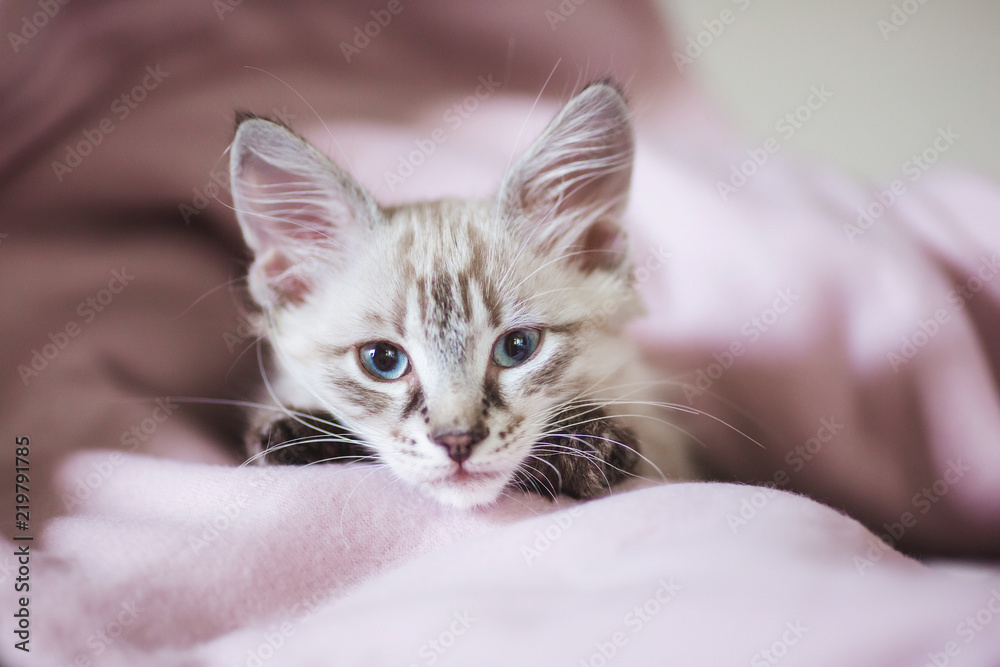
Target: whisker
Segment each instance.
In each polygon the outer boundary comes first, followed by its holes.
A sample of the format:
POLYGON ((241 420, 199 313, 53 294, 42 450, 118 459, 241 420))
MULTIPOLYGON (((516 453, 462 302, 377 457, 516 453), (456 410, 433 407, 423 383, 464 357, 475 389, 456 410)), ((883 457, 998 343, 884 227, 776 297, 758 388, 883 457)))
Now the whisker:
POLYGON ((344 530, 344 518, 346 510, 351 499, 356 491, 362 483, 383 468, 385 464, 379 465, 377 464, 373 466, 373 470, 359 480, 352 488, 344 502, 340 517, 340 531, 343 539, 345 547, 349 547, 344 530))
MULTIPOLYGON (((334 134, 327 124, 325 120, 300 92, 293 87, 278 76, 265 70, 253 66, 245 65, 247 69, 255 70, 270 76, 278 81, 296 95, 310 110, 324 128, 333 143, 337 146, 345 165, 352 173, 356 173, 347 156, 347 154, 336 139, 334 134)), ((361 188, 362 193, 372 211, 376 211, 380 208, 373 202, 365 189, 361 188)))
POLYGON ((526 457, 518 466, 512 479, 515 483, 529 482, 534 492, 540 495, 547 495, 543 490, 538 487, 541 481, 532 469, 527 465, 530 459, 526 457))
POLYGON ((370 461, 378 461, 378 457, 373 456, 344 455, 311 461, 302 465, 301 467, 307 467, 320 464, 345 460, 349 463, 367 463, 370 461))
MULTIPOLYGON (((359 444, 356 439, 343 437, 327 437, 308 437, 300 438, 273 445, 269 444, 266 448, 250 457, 238 466, 241 468, 269 455, 272 455, 281 450, 300 446, 308 444, 337 444, 341 443, 348 444, 359 444)), ((373 455, 348 454, 333 458, 340 459, 349 459, 354 460, 371 459, 378 458, 373 455)), ((303 465, 310 465, 319 461, 314 461, 303 465)))
MULTIPOLYGON (((703 416, 715 421, 750 441, 762 449, 766 449, 766 447, 755 439, 738 428, 730 424, 726 421, 712 414, 696 408, 675 403, 651 401, 630 401, 618 403, 612 401, 607 403, 609 405, 615 404, 630 405, 644 405, 676 410, 676 411, 703 416)), ((649 418, 649 415, 635 414, 633 415, 620 415, 623 416, 649 418)))
MULTIPOLYGON (((559 488, 562 488, 563 482, 561 473, 555 465, 543 458, 538 456, 534 452, 528 453, 528 458, 532 458, 548 465, 554 472, 556 474, 559 488)), ((553 496, 556 495, 553 488, 553 496)))
MULTIPOLYGON (((628 445, 606 437, 589 434, 560 434, 560 437, 565 437, 579 441, 582 438, 593 438, 619 446, 626 450, 631 452, 641 459, 646 462, 659 474, 663 481, 668 481, 669 479, 658 466, 657 466, 647 457, 642 454, 639 450, 628 445)), ((602 458, 598 454, 594 453, 590 460, 602 463, 626 476, 640 477, 633 472, 625 470, 613 465, 602 458)), ((559 445, 555 443, 546 443, 546 446, 552 446, 561 447, 571 451, 586 454, 591 454, 563 445, 559 445)), ((589 443, 585 443, 592 447, 589 443)))
POLYGON ((179 314, 169 320, 170 321, 175 321, 182 317, 204 299, 206 298, 218 290, 237 283, 245 281, 246 277, 244 275, 236 278, 231 279, 211 288, 200 296, 179 314))
POLYGON ((504 497, 508 498, 513 501, 520 505, 525 509, 529 511, 537 516, 542 516, 542 514, 533 508, 522 500, 516 496, 509 493, 504 490, 501 490, 500 495, 504 497))

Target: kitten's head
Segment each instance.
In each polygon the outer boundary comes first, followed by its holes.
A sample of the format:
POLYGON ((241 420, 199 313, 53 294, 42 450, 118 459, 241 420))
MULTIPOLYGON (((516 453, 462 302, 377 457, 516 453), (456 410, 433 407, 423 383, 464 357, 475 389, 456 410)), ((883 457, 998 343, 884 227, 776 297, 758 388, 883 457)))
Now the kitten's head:
POLYGON ((387 208, 378 205, 354 179, 290 130, 265 120, 250 117, 239 124, 231 156, 233 196, 237 215, 254 260, 249 273, 250 292, 263 309, 266 336, 274 348, 285 399, 294 406, 325 409, 364 441, 399 479, 428 490, 445 503, 465 507, 491 502, 511 483, 545 492, 587 496, 606 486, 634 461, 629 433, 592 400, 619 373, 628 356, 618 335, 622 324, 641 310, 631 282, 631 262, 619 218, 626 204, 632 168, 633 139, 626 106, 616 88, 596 83, 572 99, 507 175, 494 199, 483 201, 439 201, 387 208))

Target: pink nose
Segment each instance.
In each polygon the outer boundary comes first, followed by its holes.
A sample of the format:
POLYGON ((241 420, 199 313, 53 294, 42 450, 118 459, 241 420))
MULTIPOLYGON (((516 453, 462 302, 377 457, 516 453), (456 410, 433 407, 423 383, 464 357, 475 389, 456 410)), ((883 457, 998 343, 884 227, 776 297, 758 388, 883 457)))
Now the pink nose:
POLYGON ((432 440, 437 444, 445 448, 449 457, 457 463, 461 463, 468 459, 471 455, 473 447, 479 442, 484 439, 488 432, 477 431, 473 432, 467 431, 461 431, 457 432, 450 432, 432 436, 432 440))

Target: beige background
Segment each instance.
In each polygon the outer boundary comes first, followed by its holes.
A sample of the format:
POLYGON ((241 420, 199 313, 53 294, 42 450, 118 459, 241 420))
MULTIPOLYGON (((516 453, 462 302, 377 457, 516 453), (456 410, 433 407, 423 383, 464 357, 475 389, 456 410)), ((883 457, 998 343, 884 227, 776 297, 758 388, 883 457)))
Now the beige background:
POLYGON ((824 84, 834 95, 788 142, 782 141, 782 150, 839 167, 851 174, 884 182, 897 177, 908 157, 931 146, 938 128, 950 126, 961 136, 938 163, 977 170, 1000 182, 1000 2, 987 0, 875 0, 661 0, 673 19, 678 48, 705 28, 702 21, 718 19, 722 10, 731 10, 733 19, 684 73, 701 81, 732 121, 754 141, 774 135, 776 121, 805 100, 811 86, 824 84), (891 19, 893 4, 915 11, 900 29, 884 38, 877 21, 891 19))

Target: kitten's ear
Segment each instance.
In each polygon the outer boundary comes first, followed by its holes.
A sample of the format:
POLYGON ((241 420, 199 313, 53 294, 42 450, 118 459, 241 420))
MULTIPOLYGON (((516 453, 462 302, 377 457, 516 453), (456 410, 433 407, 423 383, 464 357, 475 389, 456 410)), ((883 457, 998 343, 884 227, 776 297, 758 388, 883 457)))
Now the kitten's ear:
POLYGON ((607 83, 597 83, 586 88, 567 104, 510 172, 501 191, 502 203, 515 218, 520 231, 531 235, 537 244, 553 253, 566 254, 568 259, 587 272, 599 269, 612 271, 621 270, 627 265, 628 255, 624 232, 618 222, 627 203, 634 151, 634 141, 626 104, 618 90, 607 83))
POLYGON ((230 173, 234 206, 244 237, 255 257, 248 276, 252 296, 265 308, 301 302, 313 287, 313 280, 318 266, 345 259, 348 247, 362 228, 371 224, 380 213, 359 184, 303 139, 282 125, 251 116, 238 117, 238 125, 230 156, 230 173))

